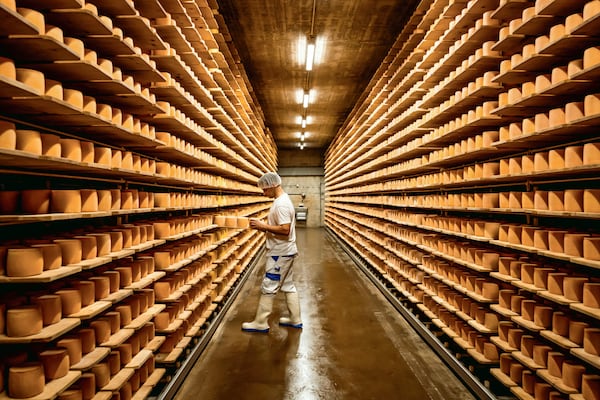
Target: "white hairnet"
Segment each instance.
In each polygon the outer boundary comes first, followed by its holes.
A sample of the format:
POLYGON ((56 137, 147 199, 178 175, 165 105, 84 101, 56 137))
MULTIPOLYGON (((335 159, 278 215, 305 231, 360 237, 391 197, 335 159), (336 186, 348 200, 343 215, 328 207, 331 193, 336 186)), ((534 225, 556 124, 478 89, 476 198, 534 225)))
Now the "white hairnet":
POLYGON ((258 181, 257 186, 262 189, 271 188, 281 185, 282 182, 280 177, 277 173, 273 172, 268 172, 264 174, 264 175, 260 177, 258 181))

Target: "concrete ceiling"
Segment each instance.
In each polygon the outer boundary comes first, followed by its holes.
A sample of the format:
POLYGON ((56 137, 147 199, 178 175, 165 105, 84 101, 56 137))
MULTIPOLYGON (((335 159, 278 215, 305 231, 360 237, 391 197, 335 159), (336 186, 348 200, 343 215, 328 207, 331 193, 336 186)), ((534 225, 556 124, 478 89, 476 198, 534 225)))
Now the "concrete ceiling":
POLYGON ((218 10, 226 25, 264 114, 265 124, 272 134, 279 150, 299 149, 301 127, 300 118, 304 112, 300 97, 304 88, 310 88, 311 100, 306 110, 308 121, 306 130, 305 149, 323 153, 342 125, 420 0, 212 0, 217 2, 218 10), (322 46, 322 54, 317 56, 313 70, 308 73, 298 55, 298 48, 304 49, 303 43, 312 31, 318 47, 322 46))

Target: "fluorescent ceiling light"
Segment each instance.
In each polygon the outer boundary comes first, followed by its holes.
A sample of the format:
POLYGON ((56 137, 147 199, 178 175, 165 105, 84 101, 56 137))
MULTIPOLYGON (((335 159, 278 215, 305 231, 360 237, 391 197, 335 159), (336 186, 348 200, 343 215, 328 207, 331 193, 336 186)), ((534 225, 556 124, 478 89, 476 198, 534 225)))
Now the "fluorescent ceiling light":
POLYGON ((306 108, 308 107, 309 103, 309 94, 308 92, 304 92, 303 99, 303 107, 306 108))
POLYGON ((307 71, 311 71, 313 68, 314 61, 315 55, 315 45, 314 40, 310 40, 307 42, 306 53, 306 57, 305 66, 307 71))
POLYGON ((300 146, 300 150, 303 150, 304 148, 304 143, 301 143, 300 146))
POLYGON ((305 135, 304 133, 305 132, 301 133, 300 138, 301 141, 304 141, 305 139, 305 135))
POLYGON ((307 122, 307 121, 304 117, 301 121, 301 124, 302 128, 306 128, 307 122))

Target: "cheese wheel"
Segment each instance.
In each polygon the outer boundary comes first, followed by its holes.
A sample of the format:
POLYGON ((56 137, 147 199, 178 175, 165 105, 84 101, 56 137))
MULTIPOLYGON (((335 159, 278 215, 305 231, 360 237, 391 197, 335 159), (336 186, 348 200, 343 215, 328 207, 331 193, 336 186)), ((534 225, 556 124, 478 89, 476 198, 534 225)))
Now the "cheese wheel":
POLYGON ((593 165, 600 164, 600 143, 586 143, 583 147, 583 165, 593 165))
POLYGON ((82 110, 84 113, 97 114, 97 106, 95 98, 94 98, 90 96, 84 96, 83 99, 83 110, 82 110))
POLYGON ((109 190, 97 190, 96 192, 97 194, 98 200, 97 210, 100 211, 109 211, 111 208, 112 200, 111 191, 109 190))
POLYGON ((94 296, 96 300, 100 300, 104 299, 109 296, 110 292, 110 280, 109 276, 96 276, 88 278, 94 285, 94 296))
POLYGON ((100 318, 95 320, 90 323, 90 327, 94 330, 94 335, 96 339, 96 345, 101 345, 104 343, 109 341, 111 336, 111 329, 110 322, 104 318, 100 318))
POLYGON ((20 191, 0 191, 0 214, 16 214, 19 209, 20 197, 20 191))
POLYGON ((46 380, 58 379, 66 376, 69 371, 70 362, 67 350, 65 349, 49 349, 39 353, 38 357, 43 366, 44 373, 46 380))
POLYGON ((121 208, 121 191, 118 189, 112 189, 110 190, 111 194, 111 199, 112 203, 111 206, 111 210, 120 210, 121 208))
POLYGON ((81 162, 86 163, 93 164, 95 159, 95 154, 94 144, 91 142, 83 140, 84 141, 80 141, 81 153, 81 162))
POLYGON ((535 115, 535 128, 536 132, 541 132, 548 129, 550 126, 550 122, 548 114, 543 113, 539 113, 535 115))
POLYGON ((106 104, 96 104, 96 108, 98 116, 99 116, 106 121, 112 121, 112 115, 113 111, 111 106, 106 104))
POLYGON ((570 256, 577 257, 583 257, 583 242, 584 238, 588 236, 587 234, 583 234, 567 233, 564 237, 564 253, 570 256))
POLYGON ((42 155, 60 158, 61 156, 61 152, 60 137, 56 135, 44 133, 40 134, 42 145, 42 155))
POLYGON ((600 237, 585 237, 583 245, 584 245, 583 252, 584 258, 597 261, 600 260, 600 237))
POLYGON ((77 337, 65 337, 59 340, 58 340, 56 344, 58 348, 63 348, 67 350, 69 356, 70 366, 72 366, 80 362, 82 358, 82 345, 81 340, 77 337))
POLYGON ((588 307, 599 309, 600 307, 600 283, 584 283, 583 288, 583 304, 588 307))
POLYGON ((40 307, 42 315, 42 320, 43 326, 47 326, 56 323, 60 321, 62 317, 62 308, 60 296, 53 294, 39 296, 33 299, 32 302, 40 307))
POLYGON ((557 108, 550 110, 549 115, 550 127, 555 127, 563 125, 566 123, 566 119, 565 110, 562 108, 557 108))
POLYGON ((82 304, 81 292, 76 289, 64 289, 56 291, 56 294, 60 296, 61 300, 62 312, 63 315, 67 316, 78 313, 81 310, 82 304))
MULTIPOLYGON (((17 135, 14 124, 10 122, 0 120, 0 148, 8 149, 11 150, 15 150, 17 145, 17 135)), ((1 69, 1 63, 0 66, 1 69)))
POLYGON ((21 82, 29 87, 33 91, 39 95, 44 95, 45 91, 45 83, 44 74, 41 72, 36 70, 23 68, 16 68, 16 77, 17 81, 21 82))
POLYGON ((239 228, 244 229, 249 228, 249 218, 245 217, 238 217, 236 223, 237 228, 239 228))
POLYGON ((35 27, 40 35, 45 34, 45 21, 44 16, 41 12, 34 10, 26 8, 17 8, 16 11, 35 27))
POLYGON ((60 82, 53 80, 49 79, 45 79, 45 95, 48 96, 61 100, 63 100, 63 90, 62 85, 60 82))
POLYGON ((43 272, 44 264, 42 249, 32 247, 30 248, 9 248, 7 252, 6 261, 6 275, 10 277, 25 277, 38 275, 43 272))
POLYGON ((45 384, 44 372, 42 363, 38 362, 30 362, 28 363, 20 364, 9 367, 8 374, 8 395, 12 398, 24 399, 39 395, 44 392, 45 384))
POLYGON ((583 195, 583 211, 590 213, 600 213, 600 189, 585 189, 583 195))
POLYGON ((536 76, 534 86, 535 84, 534 92, 539 94, 544 92, 546 90, 551 86, 552 86, 552 75, 548 74, 543 74, 536 76))
POLYGON ((12 80, 16 80, 16 68, 13 60, 8 58, 2 57, 0 57, 0 76, 2 76, 12 80))
POLYGON ((24 151, 30 153, 40 155, 42 154, 42 149, 43 149, 41 136, 40 132, 33 130, 22 130, 18 129, 20 130, 16 130, 16 150, 24 151))
POLYGON ((82 111, 83 109, 83 95, 81 91, 73 89, 68 89, 66 87, 63 91, 64 100, 77 109, 77 110, 82 111))
POLYGON ((565 148, 565 168, 573 168, 582 166, 584 162, 584 146, 570 146, 565 148))
POLYGON ((123 233, 120 231, 114 230, 107 233, 110 235, 111 251, 112 252, 118 252, 122 250, 123 250, 123 233))
POLYGON ((132 115, 128 113, 123 113, 122 116, 122 121, 121 125, 123 129, 125 129, 129 131, 133 131, 134 128, 133 115, 132 115))
POLYGON ((99 201, 98 196, 98 192, 94 189, 80 189, 81 205, 81 212, 94 212, 98 211, 98 205, 99 201))
POLYGON ((96 164, 105 165, 103 166, 111 167, 112 161, 112 152, 111 148, 98 146, 94 148, 94 161, 96 164))
POLYGON ((593 116, 600 114, 600 94, 589 94, 584 99, 584 112, 586 117, 593 116))
POLYGON ((100 389, 105 386, 110 382, 110 370, 108 362, 101 362, 96 364, 92 367, 91 371, 94 375, 94 380, 96 385, 96 389, 100 389))
POLYGON ((51 212, 60 213, 77 213, 81 212, 81 207, 82 207, 80 190, 52 190, 51 199, 51 212))
POLYGON ((170 200, 171 198, 170 193, 155 193, 154 196, 154 202, 153 206, 155 207, 162 208, 167 208, 171 207, 170 200))
POLYGON ((569 67, 559 66, 561 67, 556 67, 552 69, 551 76, 551 84, 554 86, 566 81, 569 79, 568 68, 569 67))
POLYGON ((59 245, 54 243, 48 243, 44 244, 35 244, 30 247, 34 248, 38 248, 42 252, 43 262, 43 270, 53 270, 59 268, 62 264, 62 253, 61 249, 59 245))
POLYGON ((111 252, 111 247, 112 247, 110 234, 106 233, 92 233, 87 236, 92 236, 96 238, 97 256, 99 257, 107 255, 111 252))
POLYGON ((61 150, 61 157, 72 161, 81 162, 82 156, 80 141, 78 139, 64 138, 60 138, 61 150))
POLYGON ((109 59, 100 58, 96 61, 100 69, 107 75, 112 77, 113 68, 113 64, 112 63, 109 59))
POLYGON ((565 122, 568 124, 573 122, 584 117, 585 115, 584 102, 572 102, 566 104, 565 109, 565 122))
POLYGON ((564 191, 549 191, 548 194, 548 200, 549 210, 552 211, 564 211, 564 191))
POLYGON ((83 236, 75 236, 74 238, 81 242, 82 252, 82 260, 88 260, 93 259, 97 257, 97 241, 95 236, 91 235, 87 235, 83 236))
POLYGON ((154 222, 153 225, 156 239, 162 239, 171 236, 171 230, 170 223, 166 222, 154 222))
POLYGON ((83 42, 79 39, 71 37, 65 37, 63 41, 65 45, 79 57, 79 59, 84 59, 85 53, 85 48, 83 42))
POLYGON ((7 309, 6 314, 6 334, 10 337, 24 337, 37 334, 42 331, 43 325, 42 311, 39 305, 30 305, 26 306, 23 306, 7 309))
POLYGON ((76 264, 81 262, 82 258, 82 245, 80 240, 76 239, 56 239, 53 241, 60 246, 61 250, 63 265, 76 264))
POLYGON ((584 190, 576 189, 564 190, 564 210, 571 212, 580 212, 584 211, 584 203, 583 199, 584 195, 584 190))
POLYGON ((592 68, 597 65, 600 64, 600 47, 590 47, 584 51, 583 60, 583 68, 587 70, 592 68))
POLYGON ((549 169, 557 170, 558 169, 564 169, 565 167, 565 150, 563 149, 554 149, 549 151, 548 155, 549 165, 549 169))
POLYGON ((548 242, 549 231, 543 229, 539 229, 534 231, 534 247, 541 250, 548 250, 549 245, 548 242))

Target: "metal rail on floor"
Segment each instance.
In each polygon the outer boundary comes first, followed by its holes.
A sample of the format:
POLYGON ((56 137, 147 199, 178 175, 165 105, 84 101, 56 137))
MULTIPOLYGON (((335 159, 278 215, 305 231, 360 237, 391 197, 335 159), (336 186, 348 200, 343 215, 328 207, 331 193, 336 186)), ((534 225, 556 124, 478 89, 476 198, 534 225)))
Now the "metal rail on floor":
POLYGON ((366 262, 357 256, 353 250, 333 231, 328 226, 326 230, 362 271, 400 313, 413 328, 467 386, 471 391, 481 399, 497 400, 497 397, 480 381, 458 360, 452 355, 430 330, 407 309, 394 294, 390 292, 387 288, 368 267, 366 262))
POLYGON ((227 311, 235 300, 245 282, 260 260, 261 260, 265 250, 264 246, 257 253, 249 264, 247 268, 243 271, 237 284, 223 305, 221 309, 217 314, 214 320, 211 321, 209 326, 202 336, 201 339, 191 351, 189 356, 183 361, 181 367, 177 369, 176 373, 157 396, 153 397, 149 397, 149 399, 162 400, 172 400, 193 366, 208 344, 224 317, 227 311))

